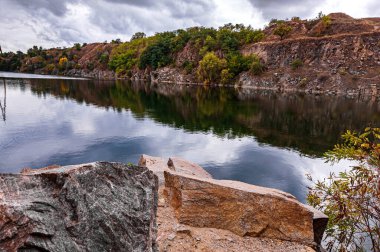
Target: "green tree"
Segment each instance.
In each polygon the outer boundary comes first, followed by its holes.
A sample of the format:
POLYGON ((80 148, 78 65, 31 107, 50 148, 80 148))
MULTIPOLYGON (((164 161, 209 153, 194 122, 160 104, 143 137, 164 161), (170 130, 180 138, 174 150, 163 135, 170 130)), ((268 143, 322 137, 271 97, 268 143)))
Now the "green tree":
POLYGON ((174 36, 171 34, 159 34, 156 42, 148 46, 145 51, 143 51, 140 57, 140 61, 139 65, 140 69, 145 69, 146 67, 150 67, 154 69, 168 65, 172 62, 172 45, 171 40, 174 36))
POLYGON ((79 51, 80 49, 81 51, 81 44, 79 43, 75 43, 74 46, 75 49, 79 51))
POLYGON ((229 71, 232 75, 234 77, 240 74, 241 72, 249 70, 252 63, 255 59, 255 56, 244 56, 239 52, 235 52, 227 55, 227 63, 229 71))
POLYGON ((208 52, 199 63, 199 65, 197 71, 198 76, 200 80, 204 82, 205 84, 216 83, 220 81, 221 71, 226 68, 227 64, 226 60, 218 58, 213 52, 208 52))
MULTIPOLYGON (((366 128, 363 133, 359 133, 348 131, 342 136, 344 143, 335 145, 333 150, 326 153, 325 155, 328 161, 335 162, 344 159, 354 160, 358 164, 352 167, 348 171, 342 172, 337 175, 333 173, 325 180, 314 182, 314 184, 310 189, 307 200, 314 207, 324 211, 329 218, 326 234, 327 246, 328 250, 343 251, 365 251, 365 243, 370 244, 372 251, 380 252, 380 182, 379 178, 380 164, 380 128, 366 128)), ((309 180, 313 181, 310 175, 309 180)))
POLYGON ((147 35, 143 32, 137 32, 131 37, 131 41, 138 39, 145 38, 146 36, 147 35))
POLYGON ((282 40, 287 36, 289 35, 292 30, 292 27, 288 25, 285 23, 279 23, 281 24, 277 24, 277 26, 274 30, 273 33, 276 35, 280 36, 281 41, 282 40))

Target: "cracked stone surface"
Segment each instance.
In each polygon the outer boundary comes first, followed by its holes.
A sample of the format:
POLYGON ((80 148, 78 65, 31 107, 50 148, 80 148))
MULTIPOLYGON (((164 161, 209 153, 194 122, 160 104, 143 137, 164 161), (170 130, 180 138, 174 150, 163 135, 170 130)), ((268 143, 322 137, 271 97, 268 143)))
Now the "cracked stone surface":
POLYGON ((135 251, 157 251, 156 236, 157 232, 156 223, 158 181, 156 176, 146 168, 125 165, 120 163, 99 162, 90 164, 60 167, 51 167, 43 169, 25 171, 21 174, 0 174, 0 251, 135 251))
POLYGON ((256 186, 236 181, 222 180, 218 180, 181 174, 171 171, 165 171, 165 189, 168 196, 168 202, 173 209, 176 217, 179 223, 202 228, 207 227, 228 230, 242 237, 263 237, 296 242, 310 246, 315 247, 319 244, 320 238, 318 235, 317 224, 322 224, 318 228, 322 230, 322 235, 328 218, 322 213, 297 201, 293 195, 274 189, 256 186))

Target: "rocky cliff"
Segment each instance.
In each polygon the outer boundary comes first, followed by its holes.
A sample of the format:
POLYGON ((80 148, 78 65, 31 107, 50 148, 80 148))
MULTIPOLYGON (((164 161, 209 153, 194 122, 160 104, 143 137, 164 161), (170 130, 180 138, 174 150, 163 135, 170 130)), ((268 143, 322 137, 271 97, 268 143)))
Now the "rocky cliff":
MULTIPOLYGON (((261 42, 244 45, 240 50, 244 56, 257 55, 265 67, 265 71, 261 75, 256 75, 249 71, 244 71, 230 84, 244 88, 302 91, 312 93, 320 93, 354 95, 358 94, 380 96, 380 18, 355 19, 341 13, 334 13, 327 16, 328 24, 324 24, 323 20, 310 22, 300 21, 289 21, 287 26, 292 27, 292 31, 283 39, 272 34, 276 27, 275 23, 269 24, 264 31, 266 36, 261 42)), ((151 74, 151 79, 155 82, 196 83, 197 79, 192 75, 179 70, 178 67, 167 67, 158 69, 151 74)), ((186 47, 184 50, 191 51, 186 47)), ((185 52, 180 55, 187 55, 185 52)))
POLYGON ((324 91, 329 93, 366 94, 370 94, 379 95, 380 87, 380 32, 370 32, 358 34, 341 34, 327 37, 309 38, 290 39, 282 42, 268 42, 258 43, 244 48, 243 53, 247 55, 252 54, 258 55, 265 63, 267 70, 262 76, 253 76, 248 73, 244 73, 240 75, 237 85, 244 87, 252 87, 262 89, 277 89, 304 90, 312 92, 317 92, 324 91), (303 65, 292 70, 292 64, 297 61, 303 65))
POLYGON ((26 55, 20 53, 3 53, 0 57, 0 70, 63 75, 104 79, 126 78, 150 80, 154 82, 188 83, 202 83, 196 71, 205 52, 210 51, 221 59, 226 59, 228 67, 223 80, 217 78, 213 84, 218 84, 222 80, 224 85, 234 85, 238 87, 261 89, 293 90, 316 93, 359 95, 380 95, 380 18, 355 19, 343 13, 333 13, 326 16, 321 16, 311 20, 302 20, 296 17, 289 20, 273 20, 262 30, 249 30, 248 28, 229 24, 218 29, 193 27, 186 30, 180 30, 121 44, 119 40, 111 43, 100 43, 77 45, 72 48, 58 48, 45 50, 37 47, 31 48, 26 55), (235 61, 237 54, 256 57, 260 63, 260 72, 252 71, 235 61), (236 45, 231 45, 229 41, 234 40, 236 45), (252 34, 244 37, 247 32, 252 34))

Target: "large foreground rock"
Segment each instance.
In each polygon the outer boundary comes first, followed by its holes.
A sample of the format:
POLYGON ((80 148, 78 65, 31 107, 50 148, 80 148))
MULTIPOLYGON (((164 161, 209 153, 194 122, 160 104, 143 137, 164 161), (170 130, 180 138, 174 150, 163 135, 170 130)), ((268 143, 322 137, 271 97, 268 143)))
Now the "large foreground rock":
POLYGON ((124 251, 157 251, 156 240, 156 232, 157 191, 158 185, 157 178, 149 169, 116 163, 99 162, 90 164, 35 170, 19 174, 0 175, 0 251, 124 251))
POLYGON ((327 217, 316 210, 306 206, 297 201, 294 196, 278 190, 251 185, 236 181, 218 180, 203 178, 165 171, 165 183, 169 204, 173 207, 176 217, 180 223, 196 227, 204 227, 228 230, 240 236, 264 237, 297 242, 315 247, 319 243, 327 222, 327 217))

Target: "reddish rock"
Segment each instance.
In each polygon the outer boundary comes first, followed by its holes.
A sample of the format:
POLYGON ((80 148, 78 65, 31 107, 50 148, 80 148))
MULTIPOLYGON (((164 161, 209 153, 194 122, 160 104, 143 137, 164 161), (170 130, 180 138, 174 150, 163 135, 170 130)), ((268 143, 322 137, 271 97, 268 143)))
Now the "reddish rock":
MULTIPOLYGON (((319 215, 320 222, 328 218, 316 210, 310 210, 310 208, 297 201, 294 196, 278 190, 251 185, 236 181, 218 180, 203 178, 170 172, 165 172, 165 183, 169 204, 173 207, 176 217, 180 223, 196 227, 203 227, 223 229, 231 231, 241 236, 264 237, 297 242, 315 247, 319 240, 315 241, 314 220, 314 216, 319 215)), ((325 227, 319 227, 324 230, 325 227)))
POLYGON ((161 186, 165 184, 164 173, 164 171, 170 171, 169 166, 168 168, 167 162, 165 162, 163 158, 159 157, 155 157, 144 154, 142 154, 138 162, 138 166, 145 167, 152 171, 153 173, 157 175, 159 181, 159 185, 161 186))
POLYGON ((165 184, 164 171, 174 171, 183 174, 197 176, 203 178, 213 178, 210 174, 200 166, 196 164, 180 158, 176 157, 171 157, 166 163, 163 158, 159 157, 155 157, 144 154, 142 154, 138 162, 138 165, 147 168, 153 172, 158 176, 159 180, 159 185, 162 186, 165 184))
POLYGON ((170 157, 167 164, 170 169, 182 174, 191 175, 203 178, 212 178, 211 174, 210 174, 200 166, 196 164, 180 158, 176 157, 170 157))

